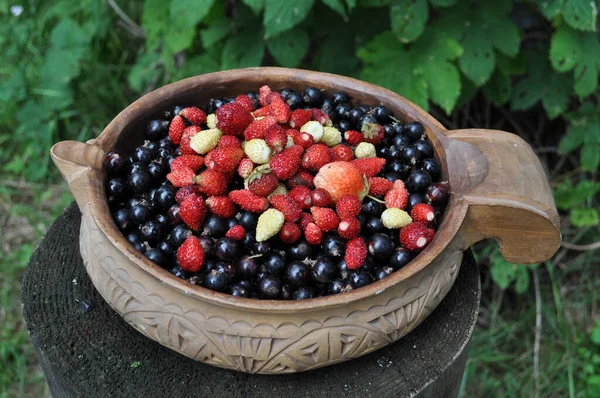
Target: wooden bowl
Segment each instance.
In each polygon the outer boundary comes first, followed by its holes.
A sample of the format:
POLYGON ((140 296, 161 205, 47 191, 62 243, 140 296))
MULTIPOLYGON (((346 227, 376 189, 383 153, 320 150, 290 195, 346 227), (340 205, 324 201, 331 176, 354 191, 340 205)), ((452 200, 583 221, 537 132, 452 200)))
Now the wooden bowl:
POLYGON ((352 359, 376 350, 401 338, 422 322, 447 294, 456 278, 465 248, 485 238, 494 238, 506 260, 517 263, 532 263, 546 260, 554 254, 560 245, 559 221, 552 194, 542 166, 527 143, 515 135, 500 131, 474 129, 449 131, 427 113, 401 96, 377 86, 337 75, 283 68, 250 68, 202 75, 167 85, 144 96, 126 108, 107 126, 99 137, 87 142, 65 141, 52 146, 51 156, 75 197, 82 214, 80 249, 87 270, 95 286, 107 302, 134 328, 163 345, 194 359, 213 365, 253 373, 275 374, 303 371, 352 359), (265 83, 277 90, 287 86, 300 91, 308 85, 328 91, 345 91, 356 101, 372 105, 382 104, 403 121, 420 121, 425 127, 452 191, 443 222, 433 242, 409 264, 385 279, 347 293, 301 301, 278 301, 238 298, 193 285, 170 274, 133 249, 114 224, 106 202, 102 164, 106 152, 115 149, 131 150, 143 140, 142 133, 148 120, 161 117, 163 111, 177 104, 204 104, 211 97, 227 97, 258 88, 265 83))

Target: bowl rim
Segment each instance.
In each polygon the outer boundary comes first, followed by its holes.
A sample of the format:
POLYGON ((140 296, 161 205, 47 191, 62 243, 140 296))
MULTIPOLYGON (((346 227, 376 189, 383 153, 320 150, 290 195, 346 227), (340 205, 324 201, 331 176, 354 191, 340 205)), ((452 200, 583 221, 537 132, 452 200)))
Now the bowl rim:
MULTIPOLYGON (((88 173, 87 187, 89 195, 89 211, 96 224, 109 241, 136 266, 160 282, 176 290, 185 295, 223 307, 248 310, 252 312, 291 313, 312 311, 335 307, 366 299, 380 294, 396 285, 417 275, 437 258, 456 236, 466 215, 467 207, 453 190, 446 206, 444 218, 433 241, 420 253, 404 267, 383 279, 345 293, 304 300, 269 300, 235 297, 229 294, 213 291, 204 287, 195 285, 173 275, 167 270, 155 264, 133 248, 113 222, 105 197, 103 171, 92 167, 88 173)), ((161 87, 144 95, 124 109, 107 125, 98 138, 89 141, 109 152, 117 138, 132 118, 149 105, 166 96, 170 96, 191 86, 212 85, 234 79, 256 78, 257 73, 263 77, 282 75, 300 82, 309 79, 313 85, 335 81, 335 90, 346 91, 358 91, 369 97, 373 97, 390 108, 399 109, 406 114, 407 118, 420 122, 425 126, 428 138, 432 141, 436 153, 440 159, 446 179, 450 178, 442 141, 447 140, 445 128, 433 117, 416 105, 405 98, 387 89, 352 78, 328 73, 288 68, 270 67, 259 67, 230 70, 200 75, 181 80, 161 87)))

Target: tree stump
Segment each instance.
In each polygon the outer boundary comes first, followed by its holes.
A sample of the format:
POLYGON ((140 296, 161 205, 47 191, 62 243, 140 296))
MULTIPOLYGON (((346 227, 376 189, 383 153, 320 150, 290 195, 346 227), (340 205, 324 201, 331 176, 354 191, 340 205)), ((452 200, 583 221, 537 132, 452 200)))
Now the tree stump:
POLYGON ((471 253, 466 251, 458 277, 452 289, 434 312, 415 330, 397 342, 356 360, 307 372, 287 375, 252 375, 205 365, 174 352, 145 337, 132 328, 107 305, 96 291, 86 273, 79 252, 80 212, 73 203, 53 224, 32 256, 25 272, 22 288, 23 312, 32 341, 54 397, 152 397, 156 396, 181 397, 207 396, 218 397, 261 397, 278 395, 316 397, 350 396, 371 397, 455 397, 458 393, 467 356, 469 343, 478 314, 480 293, 479 271, 471 253))

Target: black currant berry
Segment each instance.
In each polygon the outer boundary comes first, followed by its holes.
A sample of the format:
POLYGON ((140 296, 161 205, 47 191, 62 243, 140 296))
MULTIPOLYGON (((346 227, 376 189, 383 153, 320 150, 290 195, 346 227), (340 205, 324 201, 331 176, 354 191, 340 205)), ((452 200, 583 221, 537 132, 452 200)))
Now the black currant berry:
POLYGON ((313 252, 313 247, 304 240, 299 240, 288 247, 287 254, 290 260, 303 260, 307 258, 312 256, 313 252))
POLYGON ((170 185, 161 185, 156 191, 154 197, 154 203, 163 209, 167 209, 176 204, 175 196, 177 192, 177 188, 170 185))
POLYGON ((357 107, 359 108, 355 108, 350 111, 348 117, 350 121, 353 125, 357 126, 360 118, 366 114, 365 110, 363 108, 357 107))
POLYGON ((209 289, 216 291, 225 291, 228 281, 228 277, 224 273, 220 272, 214 269, 212 271, 206 274, 204 282, 204 286, 209 289))
POLYGON ((216 257, 222 260, 228 261, 232 261, 239 257, 241 251, 238 242, 229 238, 225 237, 217 240, 215 243, 213 251, 216 257))
POLYGON ((391 172, 389 172, 384 174, 384 178, 388 179, 387 180, 392 182, 392 183, 399 179, 400 179, 399 175, 395 173, 391 172))
POLYGON ((259 269, 259 262, 257 258, 249 256, 244 256, 240 258, 237 264, 236 271, 237 269, 237 276, 243 279, 245 278, 252 279, 256 277, 258 273, 259 269))
POLYGON ((385 107, 381 105, 376 107, 373 110, 373 115, 379 124, 384 124, 388 122, 390 118, 390 114, 389 110, 385 107))
POLYGON ((300 300, 309 299, 315 297, 315 293, 314 288, 310 287, 301 287, 294 292, 293 297, 294 300, 300 300))
POLYGON ((147 125, 145 133, 145 137, 149 140, 153 141, 157 141, 165 137, 168 133, 169 121, 165 120, 151 120, 147 125))
POLYGON ((294 93, 290 93, 288 97, 285 101, 288 106, 293 110, 301 108, 303 104, 303 99, 301 95, 299 93, 293 92, 294 93))
POLYGON ((436 159, 432 158, 426 158, 428 159, 423 159, 419 167, 419 169, 427 172, 432 178, 432 180, 438 179, 441 173, 441 167, 439 163, 436 159))
POLYGON ((107 196, 113 200, 111 201, 118 202, 122 200, 125 199, 126 195, 128 194, 129 190, 128 186, 125 180, 121 178, 114 178, 109 180, 107 186, 107 196))
POLYGON ((203 236, 198 237, 198 238, 202 248, 206 256, 210 255, 210 253, 212 253, 214 249, 214 242, 211 237, 203 236))
POLYGON ((145 252, 146 257, 158 265, 162 267, 166 265, 167 262, 165 257, 161 250, 157 248, 153 248, 145 252))
POLYGON ((334 92, 332 95, 332 101, 334 105, 344 104, 349 102, 349 95, 343 92, 334 92))
POLYGON ((395 160, 387 165, 386 170, 393 173, 397 174, 400 178, 404 180, 408 175, 412 169, 412 165, 404 163, 403 162, 399 160, 395 160))
POLYGON ((334 233, 329 233, 324 236, 322 240, 321 247, 321 251, 326 255, 330 257, 340 257, 344 255, 345 251, 345 240, 338 235, 334 233))
POLYGON ((373 257, 377 259, 384 260, 388 258, 392 253, 395 247, 393 242, 391 238, 387 235, 382 233, 379 233, 372 235, 368 242, 368 249, 370 253, 373 257))
POLYGON ((390 140, 394 138, 396 134, 396 130, 395 130, 393 125, 389 124, 385 125, 384 126, 384 138, 390 140))
POLYGON ((419 193, 410 193, 408 197, 408 202, 406 210, 409 213, 416 204, 425 203, 425 197, 423 194, 419 193))
POLYGON ((338 261, 336 265, 338 274, 342 279, 346 280, 351 270, 348 269, 346 261, 343 258, 338 261))
POLYGON ((146 191, 150 186, 151 182, 151 178, 148 173, 140 170, 130 174, 127 181, 130 188, 134 193, 140 193, 146 191))
POLYGON ((242 225, 246 231, 255 229, 258 221, 258 218, 259 214, 252 212, 244 211, 246 212, 241 213, 241 215, 239 221, 240 225, 242 225))
POLYGON ((311 266, 312 275, 313 279, 319 283, 328 283, 332 281, 335 277, 337 272, 336 266, 331 258, 321 256, 316 259, 315 263, 311 266))
POLYGON ((280 90, 279 89, 279 93, 283 98, 285 101, 289 95, 293 92, 294 92, 294 90, 290 88, 284 88, 280 90))
POLYGON ((375 277, 377 280, 381 280, 390 275, 394 272, 394 268, 393 268, 390 266, 385 266, 381 268, 380 268, 375 271, 375 277))
POLYGON ((399 148, 395 146, 390 146, 392 147, 388 147, 387 156, 386 155, 388 162, 392 162, 401 158, 402 154, 402 149, 399 148))
POLYGON ((310 282, 311 278, 311 273, 307 265, 302 262, 298 261, 293 261, 286 266, 285 273, 285 277, 287 282, 291 285, 297 288, 299 287, 306 286, 310 282))
POLYGON ((155 220, 150 220, 141 225, 139 231, 143 241, 147 241, 151 245, 157 244, 163 238, 164 230, 164 226, 159 222, 155 220))
POLYGON ((350 121, 346 119, 344 119, 339 121, 337 126, 339 131, 343 133, 346 131, 350 130, 352 129, 352 125, 350 121))
POLYGON ((384 209, 384 205, 370 198, 366 198, 363 200, 362 207, 362 212, 370 216, 376 217, 380 216, 384 209))
POLYGON ((276 252, 272 252, 264 255, 264 265, 267 273, 271 275, 281 276, 286 265, 284 256, 276 252))
POLYGON ((312 107, 320 107, 322 100, 322 95, 320 90, 316 88, 312 87, 307 87, 303 92, 302 98, 305 103, 312 107))
POLYGON ((406 182, 406 187, 409 192, 424 192, 427 188, 432 182, 431 176, 427 172, 423 170, 418 170, 411 172, 406 182))
POLYGON ((440 206, 446 203, 449 197, 449 187, 447 183, 436 183, 432 184, 428 187, 427 187, 425 195, 427 199, 432 205, 436 206, 440 206))
POLYGON ((282 285, 281 281, 277 278, 273 276, 266 276, 260 280, 258 287, 258 291, 260 295, 263 299, 275 299, 279 298, 282 289, 282 285))
POLYGON ((178 224, 182 223, 182 221, 180 213, 180 206, 179 204, 175 204, 169 208, 166 215, 168 224, 172 226, 178 225, 178 224))
POLYGON ((433 155, 433 147, 430 142, 429 142, 425 140, 418 140, 413 144, 416 149, 422 154, 421 158, 425 158, 432 157, 433 155))
POLYGON ((383 232, 385 228, 383 224, 383 223, 379 217, 370 217, 366 222, 363 230, 366 235, 367 236, 371 236, 375 234, 383 232))
POLYGON ((392 140, 392 144, 397 147, 399 148, 403 148, 404 146, 409 145, 411 141, 410 140, 406 135, 402 134, 397 134, 392 140))
POLYGON ((118 175, 123 173, 128 167, 130 163, 128 158, 123 152, 117 151, 112 151, 107 154, 104 160, 103 164, 106 171, 111 175, 118 175))
POLYGON ((370 277, 367 272, 361 271, 357 271, 359 272, 352 272, 349 276, 349 283, 352 288, 355 289, 366 286, 367 285, 372 282, 371 281, 370 277))
POLYGON ((132 156, 133 161, 141 163, 147 166, 155 157, 158 151, 144 145, 136 148, 135 149, 132 156))
POLYGON ((235 269, 234 265, 228 262, 225 262, 219 261, 214 265, 214 270, 215 270, 224 274, 229 279, 227 280, 232 280, 235 275, 235 269))
POLYGON ((148 166, 148 173, 152 178, 156 180, 161 179, 165 176, 168 171, 168 168, 162 161, 152 160, 148 166))
POLYGON ((130 216, 130 211, 126 209, 122 208, 122 209, 117 210, 113 215, 114 222, 121 231, 125 231, 131 228, 133 224, 133 223, 130 216))
POLYGON ((182 245, 187 238, 192 235, 192 231, 186 224, 180 224, 175 226, 172 230, 169 238, 173 245, 177 248, 182 245))
POLYGON ((269 242, 264 241, 262 242, 257 242, 255 243, 253 252, 256 254, 262 254, 264 255, 270 252, 271 252, 271 246, 269 242))
POLYGON ((347 282, 341 279, 336 279, 328 285, 328 290, 329 294, 336 294, 343 293, 349 290, 350 290, 347 282))
POLYGON ((226 222, 227 230, 228 230, 239 224, 238 220, 235 218, 229 218, 231 219, 227 219, 226 222))
POLYGON ((224 236, 228 229, 226 220, 223 218, 211 214, 206 217, 204 224, 204 232, 205 234, 214 238, 218 238, 224 236))
POLYGON ((425 132, 424 126, 419 122, 414 121, 416 122, 411 122, 405 125, 404 128, 404 132, 413 142, 421 139, 424 138, 425 132))
POLYGON ((422 154, 415 146, 411 145, 405 145, 401 150, 400 160, 405 164, 410 165, 414 165, 422 158, 422 154))
POLYGON ((141 224, 151 219, 152 217, 152 212, 149 206, 145 204, 135 204, 131 209, 130 215, 133 222, 137 224, 141 224))
POLYGON ((293 289, 290 285, 284 284, 283 286, 282 284, 280 298, 283 300, 288 300, 292 299, 293 293, 293 289))
POLYGON ((237 297, 241 297, 248 298, 250 295, 250 291, 247 287, 240 284, 235 284, 233 285, 232 285, 229 292, 232 296, 237 297))
POLYGON ((169 241, 165 240, 165 241, 160 242, 157 247, 159 249, 163 252, 164 255, 169 256, 173 256, 176 252, 174 247, 173 246, 169 241))
POLYGON ((389 259, 390 266, 395 270, 399 270, 407 264, 413 259, 414 255, 408 250, 402 247, 397 247, 392 254, 389 259))

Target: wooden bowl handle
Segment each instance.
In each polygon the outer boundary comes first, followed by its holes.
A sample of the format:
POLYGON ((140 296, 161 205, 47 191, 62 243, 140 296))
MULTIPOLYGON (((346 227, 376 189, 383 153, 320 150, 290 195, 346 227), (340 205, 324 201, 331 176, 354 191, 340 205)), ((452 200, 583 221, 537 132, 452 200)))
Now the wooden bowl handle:
POLYGON ((98 146, 93 144, 94 140, 91 140, 86 143, 75 141, 63 141, 56 144, 51 148, 50 153, 51 158, 61 173, 76 201, 81 211, 87 205, 89 198, 87 175, 91 169, 101 170, 105 155, 104 151, 98 146))
MULTIPOLYGON (((561 239, 559 225, 559 218, 545 171, 529 144, 516 135, 502 131, 478 129, 448 131, 449 141, 458 140, 455 150, 464 143, 471 144, 462 148, 467 150, 458 151, 462 157, 455 165, 449 163, 451 188, 469 205, 465 220, 461 229, 466 247, 485 238, 491 238, 497 242, 504 258, 512 263, 534 263, 544 261, 553 256, 560 246, 561 239)), ((447 153, 458 153, 450 148, 447 153)), ((456 155, 451 155, 454 159, 456 163, 456 155)))

